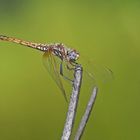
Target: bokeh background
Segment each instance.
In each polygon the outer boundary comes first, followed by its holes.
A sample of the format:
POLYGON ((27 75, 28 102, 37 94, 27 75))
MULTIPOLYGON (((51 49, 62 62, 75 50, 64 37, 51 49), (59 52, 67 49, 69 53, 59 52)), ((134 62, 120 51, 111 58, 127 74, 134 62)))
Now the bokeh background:
MULTIPOLYGON (((47 42, 62 42, 73 48, 77 48, 79 52, 82 52, 86 55, 90 56, 96 62, 108 66, 113 72, 115 77, 108 91, 100 90, 103 87, 99 87, 99 92, 97 100, 82 139, 85 140, 102 140, 140 140, 140 109, 139 111, 140 104, 140 20, 140 2, 137 0, 105 0, 86 0, 72 1, 58 0, 20 0, 0 0, 0 34, 16 37, 31 41, 46 43, 47 42)), ((0 42, 0 140, 59 140, 61 136, 68 105, 65 101, 60 91, 45 69, 42 63, 42 53, 38 51, 15 44, 4 42, 0 42)), ((77 116, 74 131, 76 130, 85 106, 91 93, 81 93, 77 116)))

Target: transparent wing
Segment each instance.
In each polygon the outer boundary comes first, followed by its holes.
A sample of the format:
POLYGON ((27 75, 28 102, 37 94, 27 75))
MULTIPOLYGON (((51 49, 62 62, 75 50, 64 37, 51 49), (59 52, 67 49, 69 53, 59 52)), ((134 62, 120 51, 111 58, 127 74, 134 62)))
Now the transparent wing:
POLYGON ((63 85, 60 73, 60 64, 61 63, 57 64, 55 56, 54 56, 49 52, 45 52, 43 56, 43 61, 44 65, 51 76, 57 85, 60 89, 63 94, 64 97, 67 102, 67 98, 65 90, 63 86, 63 85))
POLYGON ((98 63, 98 64, 91 59, 90 59, 87 57, 83 57, 81 56, 77 62, 82 65, 83 69, 82 83, 81 88, 81 95, 82 95, 84 100, 83 101, 86 99, 91 95, 88 94, 92 93, 94 87, 98 87, 98 89, 99 89, 101 93, 107 93, 112 91, 110 91, 111 89, 111 85, 113 82, 112 83, 113 78, 112 71, 108 68, 98 63))
POLYGON ((78 63, 80 63, 83 67, 83 82, 85 81, 86 84, 89 83, 93 86, 91 87, 95 86, 99 86, 98 87, 110 85, 111 81, 112 83, 113 77, 114 79, 113 73, 109 68, 100 64, 98 64, 91 59, 81 56, 78 61, 78 63))

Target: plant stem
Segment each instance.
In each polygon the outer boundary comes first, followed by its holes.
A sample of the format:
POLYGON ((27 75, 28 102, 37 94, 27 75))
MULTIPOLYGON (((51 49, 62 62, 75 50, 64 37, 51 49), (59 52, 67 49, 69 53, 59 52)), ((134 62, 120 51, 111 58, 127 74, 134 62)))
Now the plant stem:
POLYGON ((84 132, 84 130, 86 126, 88 120, 90 116, 90 114, 94 105, 96 98, 98 89, 97 88, 96 86, 95 88, 94 88, 88 103, 84 114, 82 118, 78 129, 76 133, 75 138, 74 140, 80 140, 80 139, 84 132))
POLYGON ((67 115, 66 121, 64 127, 63 133, 61 139, 62 140, 69 140, 71 135, 74 122, 76 114, 76 113, 78 102, 80 90, 82 79, 82 73, 83 69, 82 69, 81 65, 76 65, 74 72, 74 78, 72 92, 69 105, 67 115))

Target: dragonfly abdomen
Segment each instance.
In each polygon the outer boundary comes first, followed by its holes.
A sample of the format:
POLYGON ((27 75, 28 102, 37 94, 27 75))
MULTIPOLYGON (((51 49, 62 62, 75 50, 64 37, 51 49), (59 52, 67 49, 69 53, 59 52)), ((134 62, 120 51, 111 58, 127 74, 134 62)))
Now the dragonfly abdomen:
POLYGON ((41 45, 37 45, 36 48, 37 49, 41 51, 44 51, 45 52, 50 50, 50 47, 49 46, 44 44, 39 44, 41 45))
POLYGON ((38 45, 38 43, 34 43, 26 41, 19 39, 15 38, 2 35, 0 35, 0 40, 11 42, 19 44, 33 48, 35 48, 35 50, 38 45))

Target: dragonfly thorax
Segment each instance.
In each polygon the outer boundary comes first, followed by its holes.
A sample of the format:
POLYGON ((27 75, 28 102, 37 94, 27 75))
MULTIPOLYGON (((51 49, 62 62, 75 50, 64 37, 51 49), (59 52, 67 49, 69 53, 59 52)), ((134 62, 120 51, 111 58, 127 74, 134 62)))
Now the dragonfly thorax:
POLYGON ((68 48, 63 44, 61 43, 57 43, 51 47, 50 48, 55 56, 59 57, 61 60, 65 60, 64 59, 68 61, 74 62, 79 58, 79 54, 76 50, 68 48))

